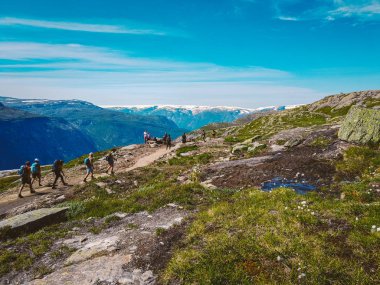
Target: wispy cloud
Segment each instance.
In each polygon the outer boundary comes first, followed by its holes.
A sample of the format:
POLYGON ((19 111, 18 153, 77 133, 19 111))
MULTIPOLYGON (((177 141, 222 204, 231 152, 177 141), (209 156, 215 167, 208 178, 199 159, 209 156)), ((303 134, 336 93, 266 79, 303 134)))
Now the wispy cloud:
POLYGON ((285 71, 260 67, 230 67, 207 63, 184 62, 132 57, 126 53, 105 48, 86 46, 74 44, 49 44, 29 42, 2 42, 0 46, 0 94, 8 96, 51 98, 55 96, 62 98, 75 98, 93 101, 99 104, 107 105, 112 104, 149 104, 153 103, 172 104, 189 104, 193 103, 209 105, 218 105, 222 104, 255 107, 266 105, 271 100, 275 104, 303 102, 320 95, 311 89, 298 87, 288 83, 295 77, 285 71))
POLYGON ((28 42, 4 42, 0 44, 0 60, 6 60, 6 63, 0 63, 0 69, 19 75, 21 70, 43 71, 47 69, 64 71, 69 70, 83 71, 90 72, 90 71, 117 72, 133 74, 135 79, 138 75, 141 79, 160 80, 167 78, 166 80, 178 80, 180 76, 185 81, 204 80, 209 80, 213 81, 224 80, 255 80, 269 78, 282 78, 292 76, 284 71, 259 67, 229 67, 221 66, 209 63, 194 63, 164 60, 132 57, 125 53, 106 48, 95 47, 73 44, 51 44, 28 42))
POLYGON ((380 0, 329 0, 319 1, 317 6, 314 2, 310 2, 310 5, 303 5, 302 9, 293 7, 299 7, 296 4, 303 1, 297 0, 275 0, 275 10, 277 15, 276 18, 285 21, 308 21, 312 20, 333 21, 341 19, 351 19, 361 21, 380 21, 380 0))
POLYGON ((343 2, 345 1, 339 1, 336 9, 331 10, 327 12, 328 14, 327 18, 331 20, 339 18, 347 18, 354 17, 361 18, 365 20, 373 20, 375 19, 380 20, 380 2, 376 1, 366 1, 366 3, 357 4, 351 3, 349 1, 343 2))
POLYGON ((55 29, 71 31, 76 31, 96 33, 104 33, 123 34, 146 35, 152 35, 161 36, 168 35, 168 32, 151 29, 141 29, 131 28, 126 26, 120 25, 99 24, 81 23, 76 22, 54 21, 40 20, 8 17, 0 18, 0 25, 5 26, 23 26, 40 28, 51 29, 55 29))
POLYGON ((301 19, 294 17, 282 16, 278 16, 277 19, 284 21, 298 21, 301 19))

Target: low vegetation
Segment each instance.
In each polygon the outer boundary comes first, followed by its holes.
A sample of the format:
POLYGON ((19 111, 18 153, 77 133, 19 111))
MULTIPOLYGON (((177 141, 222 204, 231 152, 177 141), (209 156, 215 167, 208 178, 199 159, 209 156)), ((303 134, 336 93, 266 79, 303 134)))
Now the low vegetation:
POLYGON ((259 136, 263 139, 269 138, 271 136, 282 130, 287 129, 299 127, 307 127, 325 124, 327 122, 327 118, 324 114, 311 112, 305 110, 299 109, 291 110, 278 113, 268 116, 261 117, 239 128, 233 133, 225 138, 225 142, 241 142, 252 137, 259 136))
MULTIPOLYGON (((16 271, 27 270, 34 266, 38 267, 36 261, 50 251, 54 242, 58 239, 68 235, 68 230, 63 224, 47 227, 35 233, 13 239, 5 240, 1 241, 0 246, 0 276, 11 271, 16 271)), ((53 254, 51 258, 58 258, 64 255, 63 251, 61 255, 53 254)), ((36 272, 37 276, 41 274, 41 272, 36 272)), ((66 251, 67 255, 70 251, 66 251)))

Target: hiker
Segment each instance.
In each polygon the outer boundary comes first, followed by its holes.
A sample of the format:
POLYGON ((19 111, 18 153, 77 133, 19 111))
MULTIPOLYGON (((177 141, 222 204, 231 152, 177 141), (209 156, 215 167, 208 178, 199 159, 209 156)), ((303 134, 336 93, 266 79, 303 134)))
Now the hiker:
POLYGON ((84 160, 84 164, 86 165, 86 175, 83 181, 84 182, 86 182, 89 175, 91 174, 91 179, 94 179, 94 173, 93 158, 93 154, 92 151, 89 155, 89 157, 84 160))
POLYGON ((212 134, 213 138, 217 137, 216 136, 216 131, 214 130, 213 129, 212 134))
POLYGON ((41 166, 38 158, 36 158, 31 166, 32 179, 31 183, 33 186, 34 181, 38 178, 39 184, 39 186, 42 186, 41 181, 41 166))
POLYGON ((26 183, 27 184, 28 184, 30 188, 30 193, 35 193, 35 192, 32 186, 31 179, 31 173, 30 162, 28 161, 26 161, 26 163, 20 167, 20 168, 18 172, 21 178, 21 184, 18 195, 19 198, 23 198, 23 196, 21 194, 22 191, 26 183))
POLYGON ((57 184, 59 177, 64 186, 68 186, 68 185, 64 180, 63 176, 65 176, 64 172, 63 171, 63 167, 64 161, 62 160, 55 160, 52 167, 52 171, 53 171, 55 175, 55 179, 52 186, 52 189, 56 189, 56 182, 57 184))
POLYGON ((187 141, 187 137, 185 133, 182 135, 182 142, 184 145, 187 141))
POLYGON ((144 144, 147 144, 148 139, 148 135, 147 131, 144 131, 144 144))
POLYGON ((206 140, 206 133, 204 129, 202 129, 202 133, 201 133, 203 141, 205 142, 206 140))
POLYGON ((106 171, 107 175, 109 170, 110 171, 111 169, 111 173, 113 176, 114 172, 114 161, 116 161, 116 157, 115 159, 114 154, 115 150, 112 150, 106 157, 106 161, 108 162, 108 166, 109 165, 107 170, 106 171))
POLYGON ((168 136, 169 135, 165 132, 163 139, 163 143, 166 145, 167 140, 168 136))
POLYGON ((172 146, 172 140, 170 135, 168 135, 166 142, 166 149, 170 149, 172 146))

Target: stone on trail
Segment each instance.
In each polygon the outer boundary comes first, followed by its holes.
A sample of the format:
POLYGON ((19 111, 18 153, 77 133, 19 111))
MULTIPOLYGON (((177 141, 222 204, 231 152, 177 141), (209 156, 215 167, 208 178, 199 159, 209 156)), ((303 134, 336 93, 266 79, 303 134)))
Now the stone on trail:
POLYGON ((357 106, 353 106, 350 110, 343 122, 339 131, 338 136, 341 140, 363 144, 372 143, 380 143, 380 110, 370 109, 357 106))
POLYGON ((8 228, 7 233, 11 237, 17 236, 26 233, 30 233, 38 230, 46 226, 64 221, 67 217, 66 216, 67 207, 62 208, 43 208, 24 213, 4 220, 0 222, 0 228, 8 228))

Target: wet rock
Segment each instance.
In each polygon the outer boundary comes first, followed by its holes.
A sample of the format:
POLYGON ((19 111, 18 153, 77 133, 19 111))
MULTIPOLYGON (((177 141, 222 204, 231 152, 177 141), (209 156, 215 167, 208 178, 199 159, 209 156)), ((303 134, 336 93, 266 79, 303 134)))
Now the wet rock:
POLYGON ((68 209, 67 207, 63 208, 43 208, 18 215, 2 221, 0 221, 0 229, 5 227, 9 228, 8 233, 10 237, 15 236, 21 233, 30 233, 38 230, 46 226, 66 220, 66 213, 68 209))
POLYGON ((364 108, 357 106, 353 106, 350 110, 343 122, 339 131, 338 134, 339 139, 350 142, 361 143, 359 144, 376 143, 380 143, 380 110, 364 108))

